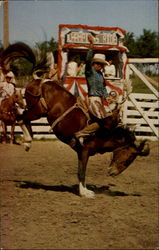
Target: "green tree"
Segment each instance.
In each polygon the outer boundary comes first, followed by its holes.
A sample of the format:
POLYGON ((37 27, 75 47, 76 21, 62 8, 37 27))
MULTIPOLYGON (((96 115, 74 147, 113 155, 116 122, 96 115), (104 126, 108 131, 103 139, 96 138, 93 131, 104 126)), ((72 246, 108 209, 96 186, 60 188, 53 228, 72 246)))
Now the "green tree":
POLYGON ((125 36, 125 40, 124 42, 125 46, 129 49, 129 52, 128 57, 131 58, 135 58, 137 53, 137 51, 136 42, 134 37, 134 33, 127 32, 125 36))
POLYGON ((10 63, 10 67, 11 69, 17 77, 20 76, 31 75, 32 71, 32 65, 27 59, 20 57, 21 58, 17 58, 10 63))
POLYGON ((137 57, 144 58, 157 58, 158 56, 158 38, 159 38, 156 32, 153 32, 149 30, 144 29, 143 31, 143 35, 142 35, 138 38, 136 42, 137 50, 137 57))
POLYGON ((149 30, 144 29, 143 32, 143 34, 139 36, 139 37, 135 39, 134 37, 134 33, 127 32, 125 36, 125 45, 129 50, 129 52, 128 57, 131 58, 136 58, 134 57, 141 58, 157 58, 158 56, 158 40, 159 38, 157 33, 149 30))
POLYGON ((35 48, 36 48, 42 51, 43 50, 48 51, 46 52, 51 51, 52 51, 52 52, 56 50, 58 46, 58 44, 55 40, 54 38, 50 38, 52 39, 49 41, 45 41, 40 43, 36 43, 35 48))

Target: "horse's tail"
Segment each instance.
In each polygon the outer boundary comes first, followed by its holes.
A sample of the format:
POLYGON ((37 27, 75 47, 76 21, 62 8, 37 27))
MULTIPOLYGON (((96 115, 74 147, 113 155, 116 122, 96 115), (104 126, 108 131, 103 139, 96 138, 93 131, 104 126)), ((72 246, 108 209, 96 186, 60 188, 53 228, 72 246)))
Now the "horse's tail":
POLYGON ((5 50, 4 49, 1 55, 1 65, 5 67, 5 65, 10 63, 10 61, 14 59, 19 57, 23 57, 27 59, 27 60, 33 64, 33 68, 35 66, 36 62, 36 58, 34 53, 30 47, 24 43, 20 42, 17 42, 17 43, 9 45, 5 50))
POLYGON ((34 51, 26 44, 22 42, 18 42, 8 46, 5 50, 2 51, 0 58, 0 63, 3 69, 6 70, 10 70, 10 64, 11 60, 13 60, 17 58, 22 57, 26 59, 31 63, 32 63, 32 72, 30 73, 33 73, 38 70, 43 72, 44 71, 48 71, 49 66, 47 60, 47 53, 46 49, 43 49, 38 51, 34 51))

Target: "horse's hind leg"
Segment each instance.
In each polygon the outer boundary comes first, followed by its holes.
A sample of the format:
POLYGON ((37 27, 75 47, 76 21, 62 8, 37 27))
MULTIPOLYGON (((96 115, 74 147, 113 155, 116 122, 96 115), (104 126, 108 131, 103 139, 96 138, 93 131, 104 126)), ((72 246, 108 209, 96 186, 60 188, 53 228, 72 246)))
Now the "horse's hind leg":
POLYGON ((79 187, 79 192, 80 196, 82 196, 88 198, 94 198, 95 196, 94 192, 88 189, 87 188, 85 182, 86 166, 87 166, 88 158, 88 151, 84 150, 82 152, 78 153, 78 171, 79 187))
POLYGON ((31 125, 31 124, 32 123, 30 121, 26 123, 25 121, 25 125, 31 137, 33 138, 33 133, 31 125))

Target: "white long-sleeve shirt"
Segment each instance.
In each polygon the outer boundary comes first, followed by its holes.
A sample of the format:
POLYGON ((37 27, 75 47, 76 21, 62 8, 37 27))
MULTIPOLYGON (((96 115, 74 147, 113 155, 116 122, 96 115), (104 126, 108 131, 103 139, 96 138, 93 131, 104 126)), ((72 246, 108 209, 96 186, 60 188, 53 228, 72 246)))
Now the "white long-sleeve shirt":
POLYGON ((0 105, 2 101, 2 100, 9 96, 13 95, 15 90, 15 88, 13 84, 11 83, 4 82, 0 82, 0 105))
POLYGON ((76 76, 77 74, 77 67, 78 67, 76 62, 71 61, 71 62, 68 63, 67 68, 67 75, 70 76, 76 76))
POLYGON ((105 76, 110 77, 115 77, 116 73, 115 67, 112 63, 111 65, 106 65, 105 68, 105 76))

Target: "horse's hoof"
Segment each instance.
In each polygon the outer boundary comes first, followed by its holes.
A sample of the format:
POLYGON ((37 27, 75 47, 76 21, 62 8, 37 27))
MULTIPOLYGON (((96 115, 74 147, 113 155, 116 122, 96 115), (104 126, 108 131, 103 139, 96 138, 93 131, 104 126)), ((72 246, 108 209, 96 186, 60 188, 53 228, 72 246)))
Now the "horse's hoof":
POLYGON ((76 146, 76 139, 74 138, 73 137, 69 143, 69 145, 72 149, 73 148, 76 146))
POLYGON ((95 193, 93 191, 86 189, 81 195, 82 197, 94 199, 95 197, 95 193))
POLYGON ((7 142, 6 141, 2 141, 2 144, 7 144, 7 142))
POLYGON ((31 147, 31 143, 26 143, 26 142, 22 145, 24 145, 25 151, 29 152, 27 151, 29 151, 31 147))
POLYGON ((83 187, 83 186, 80 182, 79 189, 80 196, 88 198, 95 198, 95 193, 94 192, 90 190, 85 187, 83 187))

